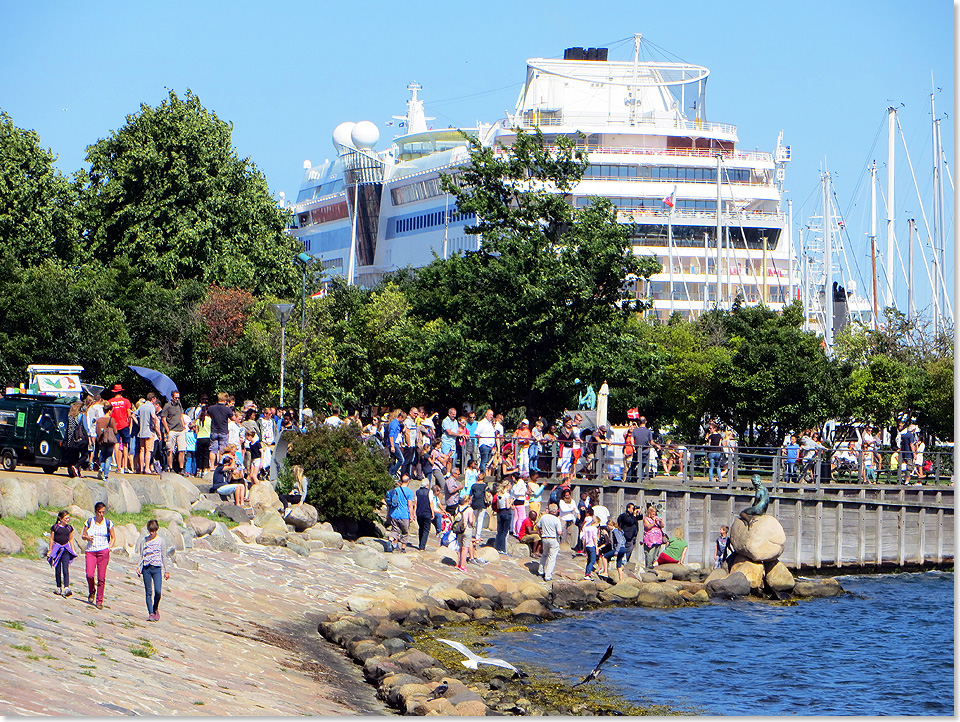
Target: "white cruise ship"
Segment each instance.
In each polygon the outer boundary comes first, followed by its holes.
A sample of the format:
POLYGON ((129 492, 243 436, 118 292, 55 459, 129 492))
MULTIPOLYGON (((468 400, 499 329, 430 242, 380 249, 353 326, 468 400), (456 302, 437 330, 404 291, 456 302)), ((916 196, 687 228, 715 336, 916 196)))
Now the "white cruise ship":
POLYGON ((440 172, 453 173, 469 160, 461 129, 489 146, 510 145, 518 129, 541 129, 548 143, 560 135, 575 137, 586 152, 590 165, 571 197, 577 206, 589 204, 594 196, 608 197, 618 209, 618 221, 628 224, 635 254, 658 257, 664 269, 648 281, 635 281, 636 296, 653 300, 652 314, 664 320, 675 311, 691 318, 714 306, 729 307, 739 294, 749 304, 763 301, 776 310, 796 295, 792 244, 782 198, 784 168, 789 159, 789 147, 778 144, 773 153, 737 150, 737 126, 705 120, 706 68, 683 63, 638 60, 641 38, 636 36, 633 61, 611 61, 605 48, 569 48, 562 59, 528 59, 526 80, 513 115, 473 128, 429 129, 419 85, 412 84, 407 114, 394 117, 402 134, 393 139, 389 148, 378 150, 379 128, 368 121, 340 124, 332 135, 338 157, 316 166, 305 160, 305 175, 292 210, 296 218, 291 231, 329 272, 367 287, 398 268, 424 266, 435 258, 479 248, 479 238, 464 232, 474 219, 457 213, 454 199, 440 190, 440 172))

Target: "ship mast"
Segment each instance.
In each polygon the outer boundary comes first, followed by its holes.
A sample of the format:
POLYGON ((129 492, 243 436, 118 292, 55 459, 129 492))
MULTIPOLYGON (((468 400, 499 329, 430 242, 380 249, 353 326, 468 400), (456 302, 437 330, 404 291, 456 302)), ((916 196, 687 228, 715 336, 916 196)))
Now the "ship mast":
POLYGON ((822 183, 822 196, 823 212, 822 216, 823 232, 823 260, 825 277, 824 288, 824 340, 828 355, 832 354, 834 339, 834 306, 832 240, 832 220, 830 194, 831 177, 829 173, 824 172, 822 183))

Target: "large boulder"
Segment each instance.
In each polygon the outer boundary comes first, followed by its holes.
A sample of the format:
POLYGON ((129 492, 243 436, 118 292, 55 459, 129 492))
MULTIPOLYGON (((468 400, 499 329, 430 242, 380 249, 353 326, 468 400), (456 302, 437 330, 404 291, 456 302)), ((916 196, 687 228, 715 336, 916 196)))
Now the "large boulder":
POLYGON ((641 582, 630 579, 625 579, 617 584, 606 589, 599 593, 599 600, 606 602, 623 603, 635 600, 639 596, 641 582))
POLYGON ((216 526, 216 522, 214 520, 201 516, 196 515, 188 517, 187 524, 194 532, 197 537, 205 536, 213 532, 216 526))
POLYGON ((742 556, 738 552, 730 566, 730 574, 741 573, 746 577, 752 590, 758 590, 762 588, 763 584, 765 570, 763 564, 751 560, 742 556))
POLYGON ((60 481, 48 477, 42 476, 36 478, 34 482, 37 491, 38 505, 44 507, 51 507, 59 509, 64 509, 73 503, 73 489, 60 481))
POLYGON ((551 604, 555 607, 564 608, 581 609, 585 608, 588 603, 588 597, 586 591, 574 582, 563 580, 553 580, 550 594, 551 604))
POLYGON ((82 480, 78 478, 64 482, 73 489, 73 503, 85 509, 94 509, 96 503, 101 501, 108 505, 109 510, 108 496, 107 492, 103 485, 95 482, 82 480))
POLYGON ((217 522, 214 531, 203 539, 213 548, 218 551, 233 552, 237 552, 239 547, 236 537, 231 533, 226 525, 222 522, 217 522))
POLYGON ((256 515, 253 520, 253 523, 265 531, 271 531, 279 533, 286 533, 287 527, 283 517, 275 510, 266 510, 256 515))
MULTIPOLYGON (((76 530, 80 528, 79 527, 85 520, 94 516, 94 512, 92 510, 83 508, 75 504, 73 504, 67 507, 67 510, 70 514, 78 523, 73 524, 76 530)), ((79 531, 78 531, 75 540, 79 540, 79 531)))
POLYGON ((662 564, 658 565, 657 570, 660 572, 666 572, 671 574, 671 578, 676 580, 683 581, 689 580, 692 574, 694 574, 693 570, 685 564, 678 564, 671 563, 669 564, 662 564))
POLYGON ((2 500, 0 504, 0 512, 4 516, 24 519, 28 515, 36 512, 38 508, 35 489, 31 492, 23 487, 18 479, 10 477, 0 478, 0 496, 2 500))
POLYGON ((165 543, 169 543, 176 551, 183 551, 185 548, 185 543, 180 525, 175 523, 170 523, 168 527, 161 527, 157 534, 164 539, 165 543))
POLYGON ((730 598, 740 596, 745 596, 749 594, 751 589, 750 583, 746 576, 741 572, 735 572, 730 574, 722 579, 715 579, 705 584, 705 590, 710 597, 730 598))
POLYGON ((635 599, 635 603, 640 606, 659 608, 664 608, 680 606, 684 603, 684 599, 675 588, 661 583, 653 583, 641 582, 638 586, 638 593, 635 599))
POLYGON ((719 567, 710 571, 710 572, 705 579, 704 582, 707 583, 711 581, 723 579, 727 577, 729 573, 728 569, 723 567, 719 567))
POLYGON ((348 555, 359 567, 373 571, 386 571, 389 565, 386 555, 368 548, 363 548, 352 552, 348 555))
POLYGON ((258 482, 251 487, 249 491, 249 502, 255 514, 263 511, 270 510, 276 511, 282 507, 279 497, 271 485, 265 482, 258 482))
MULTIPOLYGON (((133 523, 114 525, 115 540, 114 541, 114 549, 118 550, 123 549, 130 555, 134 554, 134 550, 141 533, 133 523)), ((85 542, 79 539, 79 532, 75 534, 75 540, 81 541, 81 548, 85 547, 85 542)))
POLYGON ((240 524, 249 523, 250 519, 246 510, 239 506, 233 503, 224 503, 216 506, 215 513, 218 515, 240 524))
POLYGON ((23 545, 21 540, 18 535, 6 526, 0 525, 0 554, 15 554, 20 553, 23 549, 23 545))
POLYGON ((110 477, 103 485, 107 493, 107 501, 108 509, 115 513, 139 513, 141 509, 141 503, 139 498, 132 486, 124 477, 110 477))
POLYGON ((165 504, 164 496, 160 488, 157 478, 152 476, 148 477, 139 476, 141 477, 132 477, 127 480, 130 485, 136 494, 142 505, 161 506, 165 504))
POLYGON ((174 510, 162 508, 157 508, 153 513, 154 517, 160 522, 171 524, 182 524, 184 520, 184 516, 181 512, 174 510))
POLYGON ((200 499, 200 491, 196 486, 178 474, 170 472, 165 472, 160 476, 159 487, 164 499, 164 506, 188 513, 193 503, 200 499))
POLYGON ((776 518, 768 514, 753 517, 748 525, 738 518, 733 523, 730 530, 730 543, 737 553, 755 562, 774 561, 783 553, 786 537, 782 526, 776 518))
POLYGON ((303 505, 295 505, 291 507, 285 517, 286 523, 291 525, 298 531, 304 531, 314 526, 318 521, 319 517, 316 508, 309 504, 304 503, 303 505))
POLYGON ((240 524, 232 529, 231 532, 243 542, 249 544, 257 541, 262 533, 261 529, 251 524, 240 524))
MULTIPOLYGON (((317 532, 310 534, 308 538, 312 541, 321 543, 323 548, 332 549, 342 549, 344 545, 343 537, 338 533, 334 531, 325 531, 321 530, 317 532)), ((313 527, 311 529, 307 531, 313 531, 313 527)))
POLYGON ((490 564, 500 565, 501 555, 495 548, 487 546, 481 546, 476 551, 476 556, 490 564))
POLYGON ((805 597, 823 598, 843 595, 845 592, 837 581, 831 578, 822 579, 819 583, 809 580, 804 580, 796 582, 793 592, 796 596, 805 597))
POLYGON ((774 562, 766 562, 764 565, 765 572, 764 577, 766 584, 770 589, 776 592, 789 592, 793 590, 796 583, 792 574, 788 568, 780 561, 774 562))

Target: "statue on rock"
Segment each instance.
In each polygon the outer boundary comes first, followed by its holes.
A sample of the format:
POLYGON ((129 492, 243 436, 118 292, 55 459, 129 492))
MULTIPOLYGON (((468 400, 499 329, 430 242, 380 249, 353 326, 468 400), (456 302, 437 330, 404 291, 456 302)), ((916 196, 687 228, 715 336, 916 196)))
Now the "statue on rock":
POLYGON ((763 487, 760 476, 755 474, 751 479, 755 492, 752 505, 740 512, 739 517, 745 524, 749 525, 752 519, 755 517, 764 515, 769 505, 770 499, 769 493, 765 487, 763 487))

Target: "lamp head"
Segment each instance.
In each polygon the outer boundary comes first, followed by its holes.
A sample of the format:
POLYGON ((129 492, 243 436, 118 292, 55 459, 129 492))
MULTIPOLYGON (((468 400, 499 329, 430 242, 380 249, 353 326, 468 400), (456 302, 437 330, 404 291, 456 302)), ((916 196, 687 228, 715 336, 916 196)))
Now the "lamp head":
POLYGON ((299 254, 295 259, 298 260, 302 263, 306 265, 310 263, 313 259, 312 256, 304 252, 299 254))

